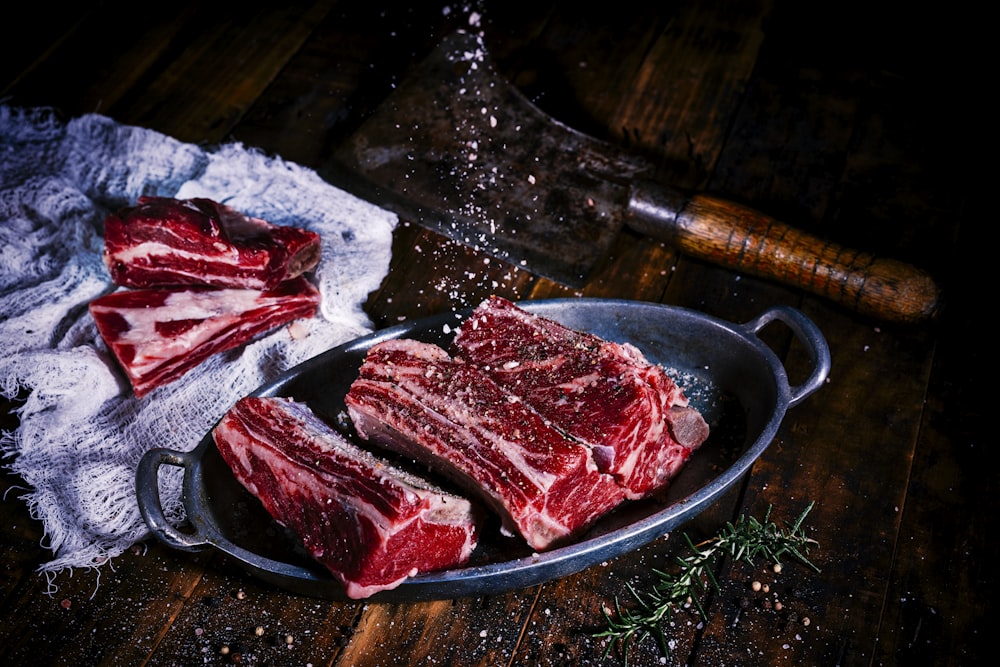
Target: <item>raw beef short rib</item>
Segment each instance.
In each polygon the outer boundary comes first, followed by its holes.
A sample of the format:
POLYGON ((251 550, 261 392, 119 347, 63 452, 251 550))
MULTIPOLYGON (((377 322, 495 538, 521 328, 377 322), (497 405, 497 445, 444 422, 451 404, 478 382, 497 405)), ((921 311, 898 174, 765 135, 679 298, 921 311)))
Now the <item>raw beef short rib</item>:
POLYGON ((470 502, 392 465, 349 442, 311 411, 307 405, 283 398, 244 398, 237 402, 212 431, 218 450, 240 483, 263 504, 273 518, 299 536, 309 553, 345 585, 346 595, 357 600, 381 591, 393 589, 415 574, 465 565, 477 543, 477 530, 470 502))
POLYGON ((536 550, 547 549, 579 536, 591 524, 623 501, 623 492, 611 476, 599 472, 588 448, 565 437, 530 407, 503 390, 474 366, 452 358, 441 347, 407 339, 393 339, 372 346, 346 398, 347 410, 359 435, 388 449, 413 458, 442 473, 486 501, 501 517, 507 530, 518 533, 536 550))
POLYGON ((162 197, 141 197, 135 206, 126 208, 108 216, 105 221, 104 261, 115 283, 122 286, 140 288, 179 285, 200 285, 267 290, 276 288, 279 283, 297 277, 316 266, 320 257, 320 239, 317 233, 294 227, 275 225, 263 220, 245 215, 229 207, 204 198, 182 200, 162 197))
POLYGON ((614 343, 532 314, 501 297, 492 297, 481 303, 459 328, 451 352, 487 373, 500 387, 521 399, 562 431, 591 448, 599 469, 614 476, 625 489, 627 499, 637 499, 663 491, 692 453, 708 436, 708 426, 697 411, 690 407, 682 391, 660 367, 650 363, 634 345, 614 343))
POLYGON ((313 316, 319 304, 319 291, 304 278, 300 277, 283 283, 271 291, 216 288, 166 288, 122 290, 91 301, 89 308, 99 332, 125 372, 137 397, 142 397, 155 388, 176 380, 212 355, 245 344, 257 336, 296 319, 313 316))

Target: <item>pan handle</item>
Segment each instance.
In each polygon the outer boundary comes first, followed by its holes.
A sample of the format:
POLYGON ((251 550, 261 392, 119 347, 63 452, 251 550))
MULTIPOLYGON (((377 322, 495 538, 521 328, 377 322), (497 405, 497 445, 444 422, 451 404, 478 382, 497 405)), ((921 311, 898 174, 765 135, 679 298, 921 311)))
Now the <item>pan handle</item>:
POLYGON ((181 550, 190 551, 197 551, 207 545, 208 541, 197 534, 188 534, 180 531, 168 522, 164 514, 159 493, 158 473, 160 466, 166 464, 189 469, 193 459, 190 454, 162 448, 149 450, 140 460, 136 473, 136 487, 139 509, 147 525, 156 537, 168 545, 181 550))
POLYGON ((800 384, 789 387, 791 397, 787 406, 793 407, 822 386, 828 376, 831 366, 831 358, 828 343, 816 325, 799 310, 786 306, 774 306, 744 326, 755 335, 768 324, 776 320, 788 326, 806 348, 814 368, 808 378, 800 384))

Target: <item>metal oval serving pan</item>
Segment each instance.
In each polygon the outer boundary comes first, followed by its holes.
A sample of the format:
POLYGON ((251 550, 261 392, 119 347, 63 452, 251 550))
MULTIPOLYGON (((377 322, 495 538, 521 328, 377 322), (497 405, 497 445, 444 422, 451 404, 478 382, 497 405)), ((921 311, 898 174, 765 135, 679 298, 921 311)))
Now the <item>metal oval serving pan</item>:
MULTIPOLYGON (((818 389, 829 375, 830 355, 826 341, 810 319, 788 306, 769 309, 746 324, 732 324, 691 310, 644 302, 597 299, 554 299, 518 303, 526 310, 612 341, 631 343, 671 375, 713 428, 710 436, 675 478, 665 500, 630 502, 603 519, 577 543, 535 554, 519 539, 500 535, 498 526, 484 526, 479 545, 466 568, 417 575, 393 590, 375 594, 373 601, 429 600, 489 594, 530 586, 562 577, 636 549, 694 517, 738 481, 772 441, 787 411, 818 389), (784 323, 809 352, 813 370, 801 384, 791 385, 782 362, 757 334, 775 320, 784 323)), ((342 585, 308 556, 296 538, 267 515, 261 504, 237 482, 217 451, 209 433, 190 453, 158 448, 146 453, 138 466, 136 482, 140 509, 153 534, 171 547, 192 551, 212 547, 232 556, 256 576, 298 594, 346 600, 342 585), (183 531, 166 520, 160 502, 157 475, 162 464, 183 468, 183 500, 188 524, 183 531)), ((333 423, 345 423, 344 398, 370 346, 391 338, 411 338, 447 346, 463 315, 451 312, 382 330, 330 350, 294 368, 254 392, 253 396, 287 396, 304 402, 333 423)))

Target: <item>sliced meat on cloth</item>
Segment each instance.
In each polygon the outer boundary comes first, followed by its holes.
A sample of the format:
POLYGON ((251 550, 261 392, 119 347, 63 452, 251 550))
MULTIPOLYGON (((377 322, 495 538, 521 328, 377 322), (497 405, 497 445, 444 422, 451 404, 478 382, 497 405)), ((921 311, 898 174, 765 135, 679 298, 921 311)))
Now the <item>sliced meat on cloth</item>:
MULTIPOLYGON (((151 130, 124 125, 102 115, 87 115, 65 121, 49 110, 0 106, 0 393, 22 401, 17 429, 3 433, 0 442, 5 464, 27 483, 21 496, 42 525, 53 558, 39 567, 45 573, 98 565, 149 535, 135 499, 134 477, 139 458, 153 445, 184 451, 192 449, 236 400, 290 366, 373 329, 361 306, 387 273, 396 216, 328 185, 313 171, 235 143, 207 148, 181 142, 151 130), (91 301, 115 289, 103 259, 103 221, 112 212, 134 204, 142 196, 210 199, 277 225, 290 225, 314 231, 322 238, 322 258, 313 275, 321 296, 318 316, 304 321, 300 337, 281 328, 237 350, 210 358, 179 380, 139 400, 133 396, 86 307, 91 301)), ((168 520, 181 520, 180 470, 163 470, 160 493, 168 520)))
POLYGON ((318 291, 308 280, 301 276, 268 290, 200 287, 182 287, 124 290, 100 297, 90 303, 89 310, 102 336, 128 377, 136 397, 141 398, 156 388, 178 380, 212 355, 239 347, 259 335, 300 318, 309 318, 315 313, 320 299, 318 291))
POLYGON ((136 288, 183 285, 209 286, 263 290, 273 290, 282 282, 298 277, 319 263, 321 248, 319 234, 289 225, 276 225, 205 198, 182 200, 164 197, 140 197, 136 204, 111 213, 105 221, 103 258, 114 281, 121 286, 136 288))

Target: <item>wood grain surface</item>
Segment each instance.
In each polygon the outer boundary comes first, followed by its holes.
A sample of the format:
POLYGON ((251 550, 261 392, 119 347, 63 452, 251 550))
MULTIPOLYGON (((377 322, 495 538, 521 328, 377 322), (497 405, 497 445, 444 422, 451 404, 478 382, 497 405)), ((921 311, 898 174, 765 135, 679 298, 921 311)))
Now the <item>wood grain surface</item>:
MULTIPOLYGON (((365 307, 378 327, 472 305, 492 292, 516 299, 595 295, 685 306, 738 324, 779 303, 798 307, 817 324, 830 344, 833 364, 826 386, 789 412, 773 442, 741 483, 682 529, 698 542, 745 513, 790 521, 815 500, 805 528, 820 544, 811 554, 819 573, 789 562, 781 572, 722 561, 715 572, 720 588, 705 595, 706 618, 681 611, 666 628, 672 649, 667 659, 652 640, 632 647, 632 665, 979 665, 991 656, 997 593, 997 476, 990 450, 997 439, 986 430, 993 337, 983 314, 992 310, 986 218, 978 202, 985 173, 974 159, 988 136, 980 83, 967 85, 981 16, 960 5, 922 9, 906 3, 768 0, 584 3, 485 1, 471 5, 502 73, 554 119, 651 159, 664 182, 740 201, 830 241, 925 268, 942 285, 946 307, 936 320, 903 326, 860 315, 817 296, 693 259, 667 244, 625 230, 586 285, 577 289, 542 279, 403 221, 395 234, 390 272, 365 307), (750 588, 754 579, 770 585, 767 594, 750 588)), ((412 665, 618 665, 622 660, 591 634, 603 625, 602 610, 654 581, 653 568, 668 568, 685 545, 676 533, 626 555, 543 585, 499 595, 405 604, 341 603, 294 595, 258 581, 220 552, 181 553, 150 540, 96 569, 67 572, 48 582, 35 569, 49 558, 42 528, 19 497, 24 481, 7 472, 0 483, 0 662, 13 665, 173 665, 218 664, 367 666, 412 665)), ((332 153, 442 36, 469 23, 470 4, 328 1, 267 3, 176 1, 141 19, 134 4, 108 0, 55 12, 42 6, 18 9, 23 40, 0 45, 0 100, 13 105, 55 107, 68 118, 93 111, 206 146, 235 140, 322 172, 332 153)), ((787 331, 766 332, 793 380, 809 371, 811 361, 787 331)), ((15 402, 3 407, 3 430, 16 427, 15 402)))

